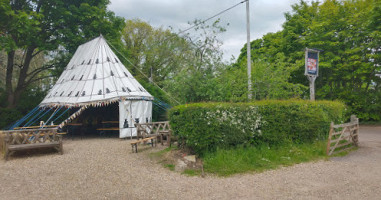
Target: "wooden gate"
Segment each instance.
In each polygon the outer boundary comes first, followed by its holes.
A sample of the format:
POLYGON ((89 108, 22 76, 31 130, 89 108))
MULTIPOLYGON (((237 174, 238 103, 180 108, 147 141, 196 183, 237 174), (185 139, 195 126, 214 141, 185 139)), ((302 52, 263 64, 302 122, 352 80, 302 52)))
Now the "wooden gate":
POLYGON ((335 125, 331 122, 329 135, 327 147, 327 155, 330 155, 351 149, 358 145, 359 123, 359 119, 354 115, 351 116, 351 121, 348 123, 335 125))

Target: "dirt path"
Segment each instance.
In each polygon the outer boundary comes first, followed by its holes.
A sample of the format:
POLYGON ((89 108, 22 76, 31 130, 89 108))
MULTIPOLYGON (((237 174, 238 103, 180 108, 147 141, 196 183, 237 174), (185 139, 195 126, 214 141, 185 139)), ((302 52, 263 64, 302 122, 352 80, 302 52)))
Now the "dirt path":
POLYGON ((66 140, 64 144, 65 154, 61 156, 55 153, 49 154, 35 155, 31 157, 14 157, 8 162, 0 161, 0 199, 357 199, 380 199, 381 195, 381 127, 362 126, 360 132, 360 149, 345 157, 333 158, 329 161, 321 161, 314 163, 306 163, 257 174, 250 174, 238 175, 226 178, 208 177, 189 177, 173 172, 150 160, 141 153, 132 154, 128 142, 116 139, 104 139, 66 140))

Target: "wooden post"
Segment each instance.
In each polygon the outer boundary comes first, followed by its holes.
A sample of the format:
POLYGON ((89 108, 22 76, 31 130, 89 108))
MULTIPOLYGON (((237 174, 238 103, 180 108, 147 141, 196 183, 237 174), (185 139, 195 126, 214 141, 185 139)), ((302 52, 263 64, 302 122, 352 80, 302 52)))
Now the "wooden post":
POLYGON ((326 151, 327 155, 329 155, 331 142, 332 136, 334 129, 334 124, 335 123, 331 122, 330 127, 329 136, 327 146, 327 150, 326 151))
POLYGON ((4 158, 7 162, 9 154, 8 145, 10 138, 8 137, 10 137, 8 133, 5 133, 4 144, 5 152, 4 154, 4 158))
POLYGON ((311 101, 315 101, 315 84, 316 76, 308 76, 310 89, 310 99, 311 101))
POLYGON ((355 115, 351 115, 351 123, 355 123, 357 125, 355 125, 356 127, 354 131, 353 130, 353 135, 354 135, 352 139, 353 142, 355 146, 358 146, 358 141, 359 125, 359 120, 355 115))

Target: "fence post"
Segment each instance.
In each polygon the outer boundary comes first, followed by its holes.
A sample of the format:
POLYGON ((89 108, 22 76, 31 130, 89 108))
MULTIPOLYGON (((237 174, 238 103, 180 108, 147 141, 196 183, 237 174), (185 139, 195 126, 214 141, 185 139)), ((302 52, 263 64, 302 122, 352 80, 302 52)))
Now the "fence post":
POLYGON ((331 121, 329 135, 327 146, 327 149, 326 152, 328 156, 330 151, 331 140, 333 132, 334 128, 333 130, 334 123, 332 122, 331 121))
POLYGON ((358 141, 359 125, 359 120, 355 115, 351 115, 351 123, 355 123, 356 124, 355 128, 356 127, 354 131, 353 130, 353 135, 354 135, 352 139, 352 140, 357 147, 358 145, 358 141))

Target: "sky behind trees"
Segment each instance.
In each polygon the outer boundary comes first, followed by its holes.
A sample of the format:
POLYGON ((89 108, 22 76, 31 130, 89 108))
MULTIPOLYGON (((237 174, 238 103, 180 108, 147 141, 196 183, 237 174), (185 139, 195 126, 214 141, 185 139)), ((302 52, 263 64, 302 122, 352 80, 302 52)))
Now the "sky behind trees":
MULTIPOLYGON (((121 16, 127 19, 134 19, 138 18, 149 23, 154 27, 164 27, 162 28, 172 27, 175 32, 191 27, 187 24, 197 18, 203 20, 208 18, 242 1, 242 0, 151 0, 111 0, 109 7, 110 10, 114 11, 116 15, 121 16)), ((265 34, 269 32, 275 32, 280 30, 285 20, 284 13, 292 10, 291 6, 300 0, 250 0, 250 7, 251 33, 251 40, 260 38, 265 34)), ((222 48, 224 52, 224 59, 229 60, 233 54, 237 58, 242 48, 246 41, 246 8, 244 3, 219 16, 221 20, 221 25, 228 24, 227 31, 219 36, 224 44, 222 48)), ((208 23, 211 23, 218 18, 216 18, 208 23)))

